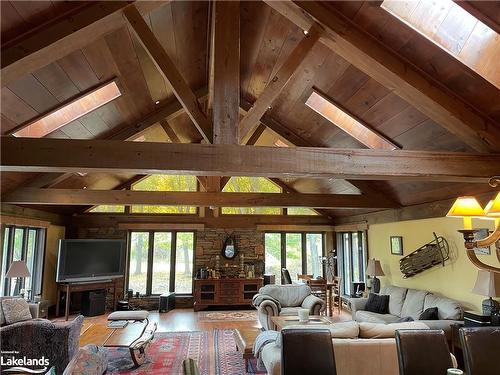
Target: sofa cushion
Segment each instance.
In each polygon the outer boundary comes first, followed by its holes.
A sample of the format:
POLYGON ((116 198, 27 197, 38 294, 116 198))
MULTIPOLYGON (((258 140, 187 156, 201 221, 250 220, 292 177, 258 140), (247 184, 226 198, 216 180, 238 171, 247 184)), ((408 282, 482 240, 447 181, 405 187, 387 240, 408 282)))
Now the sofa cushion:
POLYGON ((425 296, 430 293, 427 291, 412 289, 408 289, 406 295, 401 311, 400 316, 403 317, 411 317, 415 320, 419 318, 420 314, 424 311, 424 304, 425 296))
POLYGON ((358 322, 362 322, 385 323, 392 323, 398 321, 400 318, 397 316, 390 314, 380 314, 362 310, 356 312, 355 320, 358 322))
POLYGON ((391 338, 395 337, 395 331, 401 329, 430 329, 427 325, 421 322, 411 322, 397 323, 385 324, 377 323, 363 322, 359 324, 359 337, 362 338, 372 339, 373 338, 391 338))
POLYGON ((282 308, 280 312, 280 316, 298 316, 299 309, 300 310, 302 310, 302 307, 298 306, 300 307, 286 307, 282 308))
POLYGON ((9 299, 4 299, 2 302, 2 308, 5 321, 8 324, 32 319, 32 315, 31 315, 27 301, 22 298, 11 298, 9 299))
POLYGON ((430 293, 425 297, 424 306, 424 310, 433 307, 438 307, 438 316, 440 320, 446 319, 453 320, 461 320, 463 312, 462 308, 458 302, 454 300, 444 297, 440 297, 430 293))
POLYGON ((306 297, 311 294, 311 289, 306 285, 290 284, 292 285, 267 285, 259 289, 259 293, 271 296, 272 298, 276 299, 280 302, 282 307, 293 307, 300 306, 306 297))
POLYGON ((439 320, 438 313, 438 308, 436 307, 431 307, 422 312, 419 317, 418 320, 439 320))
POLYGON ((365 306, 365 310, 367 311, 376 313, 381 314, 387 314, 388 312, 389 296, 387 295, 378 295, 370 292, 368 300, 365 306))
POLYGON ((379 294, 384 295, 390 295, 389 302, 389 313, 400 317, 402 308, 406 295, 407 289, 395 286, 390 286, 390 285, 381 289, 379 294))
MULTIPOLYGON (((329 330, 332 338, 357 338, 359 335, 359 327, 357 322, 353 321, 348 321, 344 322, 334 323, 330 325, 307 325, 303 324, 291 325, 284 328, 282 330, 293 329, 322 330, 327 329, 329 330)), ((281 347, 281 343, 282 339, 280 335, 275 344, 281 347)))

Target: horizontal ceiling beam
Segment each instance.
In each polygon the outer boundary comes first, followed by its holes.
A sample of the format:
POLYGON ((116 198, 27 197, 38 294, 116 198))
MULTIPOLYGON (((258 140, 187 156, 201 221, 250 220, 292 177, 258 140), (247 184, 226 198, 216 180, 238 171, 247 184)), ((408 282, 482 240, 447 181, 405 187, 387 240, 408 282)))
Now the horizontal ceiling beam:
POLYGON ((324 44, 347 61, 392 91, 427 116, 439 124, 478 152, 500 152, 500 129, 497 123, 449 90, 445 88, 434 78, 427 74, 368 34, 353 22, 341 14, 326 2, 312 1, 266 1, 268 5, 280 13, 305 31, 314 23, 319 23, 325 30, 320 40, 324 44))
POLYGON ((230 145, 177 144, 169 143, 128 142, 101 140, 33 139, 27 138, 1 137, 1 170, 6 171, 31 172, 101 172, 147 174, 173 174, 227 176, 256 176, 285 178, 294 177, 384 180, 408 180, 486 183, 490 177, 497 175, 500 162, 500 154, 476 154, 422 151, 308 148, 285 148, 230 145))
POLYGON ((2 197, 3 202, 13 204, 42 205, 46 204, 51 205, 175 205, 227 207, 282 207, 339 208, 390 208, 386 205, 381 204, 377 201, 371 201, 364 196, 345 194, 314 194, 292 193, 240 193, 206 192, 180 192, 117 190, 62 189, 46 189, 20 188, 2 197))
POLYGON ((73 225, 80 228, 85 227, 95 228, 96 227, 119 227, 126 223, 131 224, 151 224, 152 226, 162 224, 181 224, 185 223, 192 224, 204 224, 206 228, 251 228, 256 229, 256 225, 331 225, 331 219, 318 215, 297 216, 287 215, 222 215, 218 217, 202 217, 195 215, 152 215, 89 213, 73 216, 71 219, 73 225))
MULTIPOLYGON (((78 9, 74 12, 62 15, 54 21, 38 27, 24 36, 8 42, 3 45, 1 51, 1 88, 24 76, 37 70, 67 55, 76 50, 80 49, 108 33, 125 25, 125 21, 122 16, 123 10, 132 5, 130 1, 96 1, 78 9)), ((136 5, 140 13, 144 15, 161 6, 168 1, 140 1, 136 5)))

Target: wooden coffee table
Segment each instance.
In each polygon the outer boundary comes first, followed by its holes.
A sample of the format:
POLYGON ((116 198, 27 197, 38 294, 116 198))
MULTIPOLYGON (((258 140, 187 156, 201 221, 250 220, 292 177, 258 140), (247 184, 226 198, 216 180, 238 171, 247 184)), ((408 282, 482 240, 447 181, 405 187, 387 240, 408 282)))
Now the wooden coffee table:
POLYGON ((258 328, 252 327, 246 327, 244 328, 239 328, 234 331, 234 336, 237 348, 242 354, 245 361, 245 368, 248 373, 248 363, 249 359, 254 358, 253 350, 253 346, 256 338, 262 331, 258 328))
POLYGON ((146 350, 155 333, 157 326, 156 322, 150 322, 146 321, 141 321, 129 322, 127 326, 123 328, 108 328, 106 323, 96 324, 91 324, 80 334, 80 345, 85 345, 91 343, 99 346, 110 347, 119 347, 128 348, 132 359, 135 365, 139 366, 144 362, 146 350))
POLYGON ((280 331, 285 327, 293 325, 313 326, 324 325, 329 325, 334 322, 329 317, 317 315, 311 315, 308 322, 300 322, 298 316, 277 316, 271 317, 272 322, 276 325, 276 330, 280 331))

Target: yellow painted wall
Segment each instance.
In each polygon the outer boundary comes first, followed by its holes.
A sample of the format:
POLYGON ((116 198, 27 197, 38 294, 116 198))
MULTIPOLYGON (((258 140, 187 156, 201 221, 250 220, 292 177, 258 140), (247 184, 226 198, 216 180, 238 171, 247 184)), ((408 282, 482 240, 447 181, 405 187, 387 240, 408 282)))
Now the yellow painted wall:
MULTIPOLYGON (((368 232, 369 256, 380 260, 385 276, 380 278, 382 286, 390 284, 404 287, 427 290, 461 301, 465 309, 481 310, 481 303, 486 297, 471 293, 477 274, 477 268, 468 260, 463 243, 463 236, 456 231, 462 228, 462 220, 458 218, 446 218, 439 218, 397 222, 391 223, 370 225, 368 232), (450 260, 446 262, 445 267, 436 266, 410 278, 404 280, 398 266, 401 256, 392 255, 390 251, 390 236, 403 236, 403 256, 407 255, 434 238, 432 232, 436 232, 437 236, 442 236, 448 241, 450 249, 450 260)), ((495 254, 494 246, 491 246, 491 255, 478 255, 480 260, 499 267, 500 263, 495 254)), ((491 220, 473 219, 473 228, 486 228, 493 229, 494 225, 491 220)))
POLYGON ((43 278, 42 299, 51 301, 51 305, 56 304, 57 295, 56 282, 56 278, 57 256, 59 239, 63 239, 65 235, 65 226, 50 225, 47 229, 44 269, 43 278))

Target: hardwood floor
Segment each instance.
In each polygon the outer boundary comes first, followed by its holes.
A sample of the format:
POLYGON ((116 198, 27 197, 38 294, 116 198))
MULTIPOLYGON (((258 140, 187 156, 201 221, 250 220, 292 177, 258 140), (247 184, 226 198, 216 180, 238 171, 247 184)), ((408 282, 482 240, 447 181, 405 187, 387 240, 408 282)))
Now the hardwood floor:
MULTIPOLYGON (((250 320, 201 320, 202 312, 194 312, 193 309, 176 309, 166 313, 159 313, 155 311, 150 312, 149 320, 158 323, 158 327, 157 332, 207 331, 209 334, 209 356, 210 370, 209 374, 213 375, 215 370, 214 339, 214 329, 237 329, 243 327, 262 327, 257 319, 249 321, 250 320)), ((100 345, 106 338, 105 332, 101 335, 86 335, 85 332, 93 325, 99 325, 105 328, 107 324, 107 314, 95 317, 86 317, 84 323, 81 334, 80 345, 93 344, 100 345)), ((351 313, 342 310, 341 314, 334 314, 333 320, 338 322, 351 320, 351 313)))

